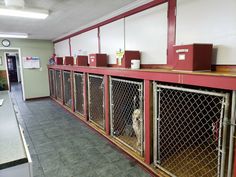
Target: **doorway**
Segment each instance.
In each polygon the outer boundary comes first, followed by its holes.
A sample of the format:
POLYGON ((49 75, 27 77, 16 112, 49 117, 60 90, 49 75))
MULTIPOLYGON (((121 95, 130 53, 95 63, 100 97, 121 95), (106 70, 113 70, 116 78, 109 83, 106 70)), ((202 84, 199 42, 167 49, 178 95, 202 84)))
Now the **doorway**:
POLYGON ((17 88, 19 87, 21 91, 22 99, 25 100, 24 85, 23 70, 22 65, 23 67, 21 56, 21 49, 19 48, 6 48, 0 47, 0 56, 1 56, 3 60, 1 67, 0 65, 0 70, 2 70, 2 73, 5 73, 5 75, 7 82, 6 84, 9 91, 11 91, 11 89, 17 88))
POLYGON ((6 53, 7 67, 8 71, 8 75, 10 83, 14 83, 18 82, 18 75, 17 71, 19 66, 17 66, 17 58, 16 53, 10 54, 12 53, 6 53))

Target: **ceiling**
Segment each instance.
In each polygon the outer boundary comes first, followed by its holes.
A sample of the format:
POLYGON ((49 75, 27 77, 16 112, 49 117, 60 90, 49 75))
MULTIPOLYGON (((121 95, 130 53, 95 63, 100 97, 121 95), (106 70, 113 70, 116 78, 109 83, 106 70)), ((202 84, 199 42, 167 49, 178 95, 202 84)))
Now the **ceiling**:
MULTIPOLYGON (((25 0, 25 7, 30 8, 36 8, 49 9, 50 15, 45 20, 41 20, 22 18, 12 17, 0 16, 0 32, 13 32, 28 33, 30 39, 47 39, 52 40, 59 37, 64 35, 69 32, 87 24, 93 21, 117 10, 137 0, 25 0)), ((0 5, 5 5, 4 0, 0 0, 0 5)))

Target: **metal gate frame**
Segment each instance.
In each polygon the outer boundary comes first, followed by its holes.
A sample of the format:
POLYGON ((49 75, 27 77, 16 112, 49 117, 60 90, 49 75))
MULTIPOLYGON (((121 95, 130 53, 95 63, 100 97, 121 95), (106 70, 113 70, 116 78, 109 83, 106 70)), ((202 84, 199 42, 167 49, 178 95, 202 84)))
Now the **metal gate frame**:
POLYGON ((153 99, 154 111, 153 117, 154 121, 154 165, 169 175, 173 177, 177 177, 176 176, 160 165, 159 166, 158 157, 160 160, 160 141, 157 140, 160 139, 160 129, 159 124, 160 118, 160 106, 158 110, 157 111, 157 107, 160 103, 160 99, 159 98, 160 92, 159 88, 164 88, 182 91, 191 92, 209 95, 222 97, 223 101, 221 109, 221 115, 220 119, 222 119, 220 122, 219 128, 218 151, 218 166, 217 171, 218 177, 224 177, 226 156, 226 142, 228 117, 229 109, 230 94, 228 93, 220 93, 208 91, 199 90, 195 89, 184 88, 179 86, 171 86, 160 84, 154 81, 153 83, 153 87, 154 101, 153 99))
POLYGON ((144 135, 145 130, 144 121, 144 107, 143 103, 144 95, 143 82, 133 81, 132 81, 128 79, 120 79, 110 76, 109 80, 110 90, 110 125, 111 133, 112 137, 113 137, 120 142, 134 151, 138 153, 142 156, 144 155, 144 146, 145 142, 144 135), (141 114, 142 119, 141 124, 141 151, 139 151, 118 138, 119 137, 114 136, 113 131, 113 109, 114 105, 113 103, 112 84, 112 80, 116 81, 120 81, 128 83, 130 83, 139 85, 139 92, 141 92, 141 94, 139 94, 139 98, 141 105, 140 103, 140 108, 142 111, 142 116, 141 114))
POLYGON ((89 110, 88 108, 89 112, 88 110, 89 116, 89 121, 90 121, 94 124, 100 128, 105 131, 105 97, 104 82, 104 76, 93 74, 88 74, 88 80, 87 78, 88 82, 88 106, 89 110), (103 124, 102 126, 97 123, 91 119, 91 113, 90 109, 91 101, 90 97, 91 99, 90 91, 91 87, 90 89, 90 79, 91 77, 96 78, 102 79, 102 83, 101 87, 103 91, 103 106, 102 104, 103 111, 102 109, 103 113, 103 124))
POLYGON ((74 100, 75 108, 75 112, 80 114, 83 115, 84 115, 84 98, 85 100, 84 95, 84 86, 83 88, 84 84, 84 73, 74 72, 74 78, 73 76, 74 80, 73 78, 74 82, 74 98, 75 102, 74 100), (81 103, 83 108, 83 112, 79 112, 76 108, 77 108, 77 103, 78 105, 76 97, 78 95, 76 91, 76 86, 77 88, 76 83, 76 76, 80 76, 82 79, 82 84, 81 82, 82 86, 82 90, 79 91, 82 92, 83 98, 82 103, 81 103))
MULTIPOLYGON (((63 73, 63 85, 64 89, 62 90, 64 91, 63 94, 63 98, 64 100, 63 101, 66 106, 71 109, 72 109, 72 105, 68 105, 65 101, 66 97, 65 99, 65 89, 66 91, 65 86, 66 88, 65 83, 65 78, 64 73, 66 73, 70 74, 70 83, 71 85, 72 79, 72 73, 69 71, 63 70, 62 75, 63 73)), ((71 102, 72 100, 72 94, 71 89, 72 91, 71 87, 73 86, 70 85, 70 92, 71 102)))

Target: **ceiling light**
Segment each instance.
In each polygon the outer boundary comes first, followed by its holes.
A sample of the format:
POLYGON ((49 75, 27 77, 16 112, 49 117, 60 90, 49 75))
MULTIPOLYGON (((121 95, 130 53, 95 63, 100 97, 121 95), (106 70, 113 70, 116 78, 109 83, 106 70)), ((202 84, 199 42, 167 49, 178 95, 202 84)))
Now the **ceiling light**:
POLYGON ((7 16, 22 17, 27 18, 42 19, 46 19, 48 15, 48 11, 47 10, 35 9, 16 9, 10 8, 0 7, 0 15, 7 16))
POLYGON ((0 37, 5 38, 28 38, 28 34, 24 33, 6 33, 0 32, 0 37))

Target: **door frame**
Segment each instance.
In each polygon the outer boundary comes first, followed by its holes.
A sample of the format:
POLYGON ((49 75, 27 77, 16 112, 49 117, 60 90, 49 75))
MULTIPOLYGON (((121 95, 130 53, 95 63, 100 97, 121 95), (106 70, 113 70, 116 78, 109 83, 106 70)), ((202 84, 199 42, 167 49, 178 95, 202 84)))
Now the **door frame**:
POLYGON ((11 50, 16 50, 18 52, 19 58, 20 74, 21 80, 22 92, 22 96, 24 101, 26 100, 25 95, 24 81, 23 68, 23 63, 22 59, 21 50, 20 48, 12 48, 0 47, 0 50, 3 50, 4 53, 5 65, 6 70, 7 74, 7 80, 9 87, 10 92, 11 90, 10 91, 11 86, 10 88, 9 74, 8 76, 9 72, 8 74, 7 60, 6 53, 11 53, 11 50))

